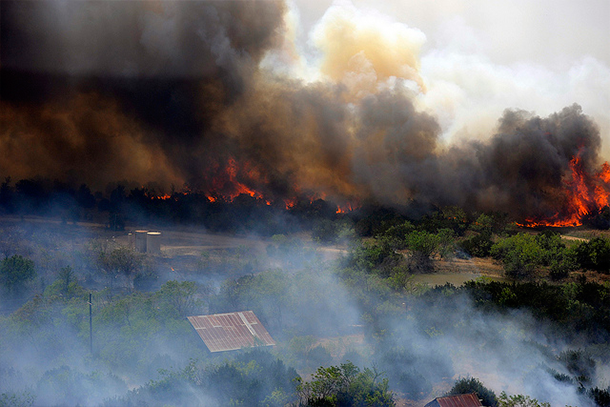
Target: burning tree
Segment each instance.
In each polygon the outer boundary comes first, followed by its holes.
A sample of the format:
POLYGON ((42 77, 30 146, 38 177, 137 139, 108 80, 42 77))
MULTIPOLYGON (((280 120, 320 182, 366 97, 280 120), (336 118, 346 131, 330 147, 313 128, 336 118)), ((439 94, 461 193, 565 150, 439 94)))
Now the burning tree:
MULTIPOLYGON (((581 148, 576 156, 570 161, 569 166, 571 174, 565 181, 558 201, 559 207, 555 213, 548 216, 527 218, 523 225, 530 227, 540 226, 561 227, 579 226, 583 224, 583 220, 607 215, 610 195, 610 166, 607 162, 603 164, 600 170, 596 172, 588 171, 583 164, 581 156, 584 149, 581 148)), ((610 227, 610 223, 606 222, 605 228, 610 227)))

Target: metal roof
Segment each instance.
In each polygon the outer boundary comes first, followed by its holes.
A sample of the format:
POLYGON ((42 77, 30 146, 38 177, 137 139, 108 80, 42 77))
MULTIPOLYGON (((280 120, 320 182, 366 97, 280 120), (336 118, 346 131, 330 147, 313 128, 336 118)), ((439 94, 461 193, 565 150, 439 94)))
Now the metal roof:
POLYGON ((470 394, 449 396, 436 398, 436 399, 426 405, 425 407, 481 407, 482 405, 475 393, 470 394))
POLYGON ((262 346, 274 346, 275 342, 253 312, 251 311, 238 312, 208 315, 187 317, 189 321, 211 352, 229 351, 241 349, 245 347, 262 346))

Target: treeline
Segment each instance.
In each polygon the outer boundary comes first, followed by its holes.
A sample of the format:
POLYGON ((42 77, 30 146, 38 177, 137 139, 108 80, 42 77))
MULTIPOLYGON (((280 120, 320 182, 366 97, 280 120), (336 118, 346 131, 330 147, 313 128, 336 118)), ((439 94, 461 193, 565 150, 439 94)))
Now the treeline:
POLYGON ((30 215, 59 217, 66 222, 91 221, 105 223, 111 230, 123 230, 126 224, 169 223, 203 226, 211 231, 232 232, 245 231, 266 235, 294 232, 305 226, 307 230, 317 219, 336 219, 337 204, 319 199, 313 200, 303 197, 290 203, 289 208, 284 200, 280 198, 269 200, 242 194, 231 200, 210 196, 200 192, 192 191, 185 185, 182 190, 165 192, 154 184, 144 186, 128 181, 108 185, 104 191, 94 191, 84 183, 77 187, 72 184, 46 178, 23 179, 14 183, 7 177, 0 186, 0 213, 21 216, 30 215))
POLYGON ((610 237, 595 237, 589 240, 577 239, 566 243, 558 231, 548 229, 538 233, 532 231, 522 232, 505 214, 495 213, 469 215, 459 208, 451 207, 436 211, 415 221, 394 217, 379 220, 373 224, 368 224, 369 217, 355 224, 356 230, 365 231, 374 239, 365 240, 351 251, 348 260, 350 265, 377 273, 384 277, 393 277, 399 280, 408 274, 434 272, 434 259, 488 257, 502 264, 506 276, 512 279, 532 279, 549 277, 554 280, 560 280, 569 276, 570 272, 581 270, 591 270, 606 274, 610 273, 610 237))
MULTIPOLYGON (((143 185, 126 181, 110 184, 102 191, 94 191, 85 184, 71 183, 40 177, 13 182, 7 177, 0 185, 0 214, 53 216, 62 218, 65 222, 88 221, 104 222, 111 230, 123 230, 126 224, 145 224, 151 222, 197 225, 204 226, 211 231, 233 232, 246 231, 268 236, 275 234, 286 234, 303 229, 311 230, 316 240, 327 243, 331 243, 341 239, 350 227, 359 237, 375 236, 406 221, 417 223, 420 228, 430 231, 447 228, 460 237, 467 229, 481 232, 479 237, 465 244, 465 249, 485 251, 485 242, 490 235, 520 219, 511 219, 507 214, 493 213, 489 214, 467 213, 462 209, 453 207, 439 208, 432 204, 414 201, 408 202, 399 207, 385 207, 374 202, 361 202, 357 209, 342 214, 337 204, 329 200, 311 198, 307 196, 291 197, 289 203, 282 197, 255 198, 245 193, 228 200, 220 196, 210 196, 198 191, 191 191, 187 185, 178 190, 164 191, 154 183, 143 185)), ((610 229, 610 207, 606 206, 599 213, 586 216, 583 222, 588 226, 599 229, 610 229)))

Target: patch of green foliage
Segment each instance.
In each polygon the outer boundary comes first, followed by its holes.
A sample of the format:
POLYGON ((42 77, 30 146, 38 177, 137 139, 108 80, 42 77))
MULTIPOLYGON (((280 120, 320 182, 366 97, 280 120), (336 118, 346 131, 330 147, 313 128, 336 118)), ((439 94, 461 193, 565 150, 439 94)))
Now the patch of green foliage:
POLYGON ((299 376, 294 369, 286 366, 283 362, 264 350, 252 350, 236 355, 234 359, 215 364, 204 364, 192 359, 183 369, 163 369, 159 371, 160 378, 137 388, 124 397, 116 397, 106 402, 106 406, 134 406, 143 405, 152 406, 175 405, 246 405, 256 407, 281 407, 293 401, 299 376))
POLYGON ((583 350, 568 350, 563 352, 557 357, 558 361, 565 365, 568 371, 574 378, 574 380, 582 385, 590 383, 594 374, 596 365, 595 360, 583 350))
POLYGON ((325 406, 332 407, 346 406, 361 407, 386 407, 394 406, 393 394, 389 389, 389 381, 375 369, 366 368, 362 371, 350 361, 339 366, 333 366, 326 368, 320 367, 313 376, 311 381, 307 382, 297 377, 297 390, 298 400, 294 406, 303 407, 325 406))
POLYGON ((477 257, 486 257, 490 255, 491 250, 493 243, 491 233, 487 232, 481 232, 473 235, 459 242, 459 246, 464 252, 470 256, 477 257))
POLYGON ((579 266, 577 259, 577 249, 569 248, 563 243, 558 232, 546 231, 536 235, 521 233, 498 240, 491 248, 490 253, 492 257, 503 264, 506 275, 515 279, 532 278, 537 270, 548 267, 551 278, 557 280, 567 277, 570 271, 576 270, 579 266))
POLYGON ((509 395, 502 391, 498 399, 498 406, 501 407, 552 407, 549 403, 545 402, 541 402, 536 399, 530 397, 526 395, 509 395))
POLYGON ((28 391, 22 392, 8 392, 0 393, 0 407, 29 407, 33 405, 36 399, 35 395, 28 391))
POLYGON ((610 284, 582 283, 566 283, 562 285, 555 285, 547 283, 524 283, 486 282, 469 281, 462 288, 454 289, 456 293, 466 291, 478 307, 485 309, 495 309, 504 310, 514 308, 521 308, 529 310, 536 318, 551 321, 555 324, 558 336, 567 337, 571 335, 584 334, 595 343, 603 343, 610 333, 610 319, 608 313, 610 309, 610 284))
POLYGON ((466 378, 461 378, 456 381, 451 389, 446 395, 455 395, 476 393, 477 397, 482 400, 482 405, 489 407, 498 407, 498 400, 496 394, 491 390, 485 387, 477 378, 468 377, 466 378))
POLYGON ((596 237, 587 242, 581 242, 576 248, 576 256, 581 266, 586 269, 596 270, 607 274, 610 273, 610 239, 601 237, 596 237))
POLYGON ((13 255, 2 260, 0 264, 0 284, 2 284, 9 293, 16 293, 22 290, 27 282, 32 280, 36 275, 33 261, 20 255, 13 255))
POLYGON ((542 265, 544 252, 534 235, 524 233, 520 233, 515 235, 501 240, 493 245, 490 252, 493 258, 502 262, 507 276, 517 279, 521 278, 532 277, 534 272, 538 266, 542 265))

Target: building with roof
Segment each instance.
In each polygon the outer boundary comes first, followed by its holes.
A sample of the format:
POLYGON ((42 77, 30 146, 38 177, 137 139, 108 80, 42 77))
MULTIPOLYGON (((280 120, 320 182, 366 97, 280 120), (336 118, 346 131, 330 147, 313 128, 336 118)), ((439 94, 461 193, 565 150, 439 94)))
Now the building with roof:
POLYGON ((217 352, 237 350, 244 348, 262 346, 274 346, 275 342, 263 325, 252 311, 243 311, 228 313, 187 317, 193 327, 206 345, 210 352, 217 352))
POLYGON ((470 394, 456 395, 441 397, 437 398, 425 405, 425 407, 482 407, 481 402, 475 393, 470 394))

